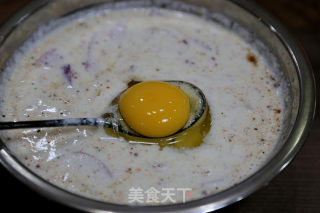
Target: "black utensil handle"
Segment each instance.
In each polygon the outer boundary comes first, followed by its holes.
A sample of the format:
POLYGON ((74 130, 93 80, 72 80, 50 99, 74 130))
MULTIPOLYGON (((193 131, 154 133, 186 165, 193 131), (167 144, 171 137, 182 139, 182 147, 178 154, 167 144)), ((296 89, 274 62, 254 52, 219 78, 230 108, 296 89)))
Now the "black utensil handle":
POLYGON ((25 121, 11 122, 0 122, 0 130, 10 129, 27 128, 35 128, 54 127, 77 126, 85 126, 83 125, 90 126, 101 126, 105 125, 108 126, 109 124, 104 119, 100 118, 70 118, 66 119, 46 120, 25 121))

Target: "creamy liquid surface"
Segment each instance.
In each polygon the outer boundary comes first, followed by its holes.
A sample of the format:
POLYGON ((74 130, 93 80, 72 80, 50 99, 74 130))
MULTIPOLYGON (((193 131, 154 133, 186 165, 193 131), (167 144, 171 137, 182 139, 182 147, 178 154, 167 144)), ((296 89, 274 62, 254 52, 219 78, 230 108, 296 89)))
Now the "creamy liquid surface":
POLYGON ((237 35, 215 23, 185 13, 154 9, 127 9, 116 11, 98 11, 76 17, 45 33, 40 30, 35 40, 27 42, 15 56, 3 75, 4 80, 1 86, 1 121, 89 117, 98 117, 109 110, 109 102, 122 91, 127 88, 127 83, 133 79, 142 81, 153 80, 178 80, 187 81, 196 85, 203 91, 209 104, 212 118, 212 127, 201 146, 191 149, 177 149, 167 146, 161 151, 157 145, 148 146, 139 144, 130 144, 124 140, 107 135, 103 129, 88 127, 47 128, 1 131, 1 138, 17 157, 32 170, 45 179, 67 190, 96 199, 110 202, 146 205, 188 201, 219 192, 247 178, 263 165, 272 153, 277 142, 282 120, 283 102, 275 68, 268 65, 264 57, 237 35), (131 202, 132 187, 143 189, 143 202, 131 202), (147 202, 147 190, 152 187, 158 191, 158 201, 147 202), (164 200, 166 187, 173 189, 172 200, 164 200), (184 194, 179 190, 187 188, 190 193, 184 194))

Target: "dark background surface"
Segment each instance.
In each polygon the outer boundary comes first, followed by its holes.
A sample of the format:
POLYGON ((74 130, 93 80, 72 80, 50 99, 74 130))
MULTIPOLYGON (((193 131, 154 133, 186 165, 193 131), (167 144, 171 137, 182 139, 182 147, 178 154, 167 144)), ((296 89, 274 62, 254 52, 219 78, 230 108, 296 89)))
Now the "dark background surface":
MULTIPOLYGON (((314 123, 308 139, 300 152, 290 165, 282 172, 267 186, 245 199, 230 206, 218 211, 219 213, 228 212, 308 212, 313 213, 320 212, 320 116, 318 107, 314 123)), ((316 78, 316 82, 319 83, 320 63, 320 0, 254 0, 261 6, 267 10, 273 15, 284 25, 301 44, 309 56, 316 78)), ((1 188, 9 185, 10 189, 1 190, 1 200, 2 208, 7 205, 12 213, 19 210, 38 212, 49 211, 77 212, 76 210, 60 205, 41 196, 17 180, 12 176, 0 165, 1 188)), ((31 0, 0 0, 0 24, 18 9, 26 4, 31 0)), ((319 92, 318 94, 318 103, 319 101, 319 92)))

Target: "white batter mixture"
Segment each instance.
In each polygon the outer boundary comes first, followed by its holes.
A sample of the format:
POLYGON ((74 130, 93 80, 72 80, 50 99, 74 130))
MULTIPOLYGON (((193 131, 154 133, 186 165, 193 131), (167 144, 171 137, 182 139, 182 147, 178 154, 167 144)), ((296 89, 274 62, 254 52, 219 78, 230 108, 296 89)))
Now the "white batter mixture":
POLYGON ((200 147, 192 149, 179 149, 166 147, 161 151, 157 145, 149 146, 138 144, 130 144, 124 140, 107 135, 104 130, 93 127, 48 128, 2 131, 1 138, 20 160, 32 170, 47 180, 63 188, 82 195, 109 202, 146 205, 188 201, 219 192, 243 180, 260 168, 271 154, 277 141, 282 122, 283 106, 282 90, 275 74, 278 70, 274 67, 269 66, 263 56, 236 34, 216 24, 191 15, 167 10, 149 9, 126 9, 117 11, 96 11, 70 19, 52 30, 40 29, 34 40, 26 43, 15 55, 3 76, 1 103, 1 120, 7 121, 50 119, 73 117, 98 117, 107 112, 110 101, 127 87, 127 83, 133 79, 142 81, 153 80, 179 80, 191 82, 199 87, 205 94, 209 103, 213 122, 211 130, 200 147), (142 189, 143 203, 133 199, 133 191, 139 187, 142 189), (152 186, 159 198, 150 201, 147 194, 152 186), (172 188, 172 199, 165 200, 167 188, 172 188), (180 189, 187 189, 184 194, 180 189))

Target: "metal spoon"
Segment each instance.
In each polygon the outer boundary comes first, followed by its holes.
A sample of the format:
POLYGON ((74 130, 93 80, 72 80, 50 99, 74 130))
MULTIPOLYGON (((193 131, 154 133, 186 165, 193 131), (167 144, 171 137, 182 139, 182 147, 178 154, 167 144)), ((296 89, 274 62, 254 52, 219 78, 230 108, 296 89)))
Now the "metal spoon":
MULTIPOLYGON (((132 136, 138 137, 142 137, 147 138, 144 136, 139 134, 130 128, 126 123, 119 112, 117 102, 113 107, 115 108, 114 112, 106 113, 103 117, 99 118, 69 118, 65 119, 43 120, 24 121, 10 122, 0 122, 0 130, 12 129, 27 128, 36 128, 55 127, 78 126, 94 126, 108 128, 112 128, 114 131, 123 133, 132 136)), ((184 127, 174 134, 179 133, 189 128, 195 124, 204 114, 204 113, 207 108, 207 103, 204 95, 200 89, 194 85, 188 82, 180 81, 175 81, 172 80, 168 81, 163 81, 172 84, 178 87, 186 93, 189 98, 190 106, 190 115, 189 119, 184 127)))

